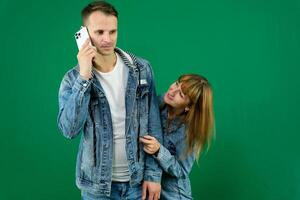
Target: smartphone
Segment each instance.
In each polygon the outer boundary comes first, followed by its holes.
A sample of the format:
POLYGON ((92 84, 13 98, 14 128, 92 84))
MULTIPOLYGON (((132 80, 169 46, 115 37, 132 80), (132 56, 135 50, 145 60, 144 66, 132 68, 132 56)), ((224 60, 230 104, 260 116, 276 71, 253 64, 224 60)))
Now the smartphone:
POLYGON ((75 39, 79 50, 81 49, 83 44, 85 43, 88 38, 90 38, 89 35, 87 28, 85 26, 81 26, 80 30, 75 33, 75 39))

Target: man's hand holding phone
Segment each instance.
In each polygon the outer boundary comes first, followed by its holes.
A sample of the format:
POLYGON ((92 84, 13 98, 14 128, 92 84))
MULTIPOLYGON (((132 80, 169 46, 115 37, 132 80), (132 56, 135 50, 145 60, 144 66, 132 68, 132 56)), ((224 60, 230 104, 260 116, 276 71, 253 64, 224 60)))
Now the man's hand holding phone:
POLYGON ((92 77, 92 73, 93 61, 94 57, 96 57, 97 52, 96 47, 90 45, 91 42, 90 39, 87 39, 82 46, 77 55, 77 57, 80 69, 80 74, 83 78, 87 80, 91 78, 92 77))
POLYGON ((79 51, 77 55, 77 57, 80 69, 80 74, 83 78, 87 80, 91 78, 92 74, 92 68, 93 64, 92 62, 97 52, 96 48, 93 46, 92 45, 89 35, 88 30, 86 27, 82 26, 79 31, 75 33, 75 38, 79 51))

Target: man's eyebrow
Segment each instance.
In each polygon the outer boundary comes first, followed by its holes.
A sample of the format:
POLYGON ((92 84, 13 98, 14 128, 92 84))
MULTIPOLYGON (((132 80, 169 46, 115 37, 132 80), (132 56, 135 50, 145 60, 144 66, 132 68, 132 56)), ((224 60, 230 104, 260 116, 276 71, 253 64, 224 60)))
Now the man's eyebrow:
POLYGON ((100 31, 105 31, 102 29, 97 29, 93 31, 94 33, 100 31))
MULTIPOLYGON (((102 31, 106 31, 100 28, 95 30, 93 31, 95 32, 102 31)), ((109 32, 113 31, 117 31, 117 29, 111 29, 113 30, 109 30, 109 32)))

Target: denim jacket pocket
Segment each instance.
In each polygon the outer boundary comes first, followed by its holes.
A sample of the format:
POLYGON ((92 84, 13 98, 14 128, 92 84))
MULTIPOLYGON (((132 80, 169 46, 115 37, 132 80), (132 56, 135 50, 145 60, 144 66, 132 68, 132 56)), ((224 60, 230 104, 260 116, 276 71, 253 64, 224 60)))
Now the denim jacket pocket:
POLYGON ((93 141, 93 135, 91 134, 93 131, 93 127, 89 126, 91 127, 87 127, 85 132, 84 133, 82 143, 83 141, 83 145, 80 147, 82 148, 81 151, 81 170, 88 174, 92 173, 91 172, 92 167, 94 167, 95 163, 95 156, 93 141))
POLYGON ((148 96, 149 92, 149 85, 147 84, 142 84, 144 85, 139 85, 137 89, 137 98, 136 96, 138 105, 138 111, 140 111, 140 115, 148 115, 148 106, 149 108, 148 104, 149 94, 148 96))
POLYGON ((98 102, 97 98, 92 98, 90 102, 89 110, 89 114, 88 114, 85 126, 85 130, 83 132, 83 137, 82 156, 82 164, 81 168, 85 168, 86 169, 90 167, 95 167, 96 165, 97 160, 96 149, 97 143, 96 138, 96 129, 95 114, 95 110, 97 110, 98 102))

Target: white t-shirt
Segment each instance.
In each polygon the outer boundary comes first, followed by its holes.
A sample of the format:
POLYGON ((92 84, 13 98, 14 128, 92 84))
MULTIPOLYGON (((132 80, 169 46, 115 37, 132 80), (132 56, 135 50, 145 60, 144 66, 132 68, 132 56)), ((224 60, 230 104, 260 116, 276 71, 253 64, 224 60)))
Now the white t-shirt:
POLYGON ((112 71, 105 73, 95 70, 99 73, 94 73, 101 84, 109 104, 111 113, 113 128, 113 153, 112 176, 112 181, 125 182, 130 180, 130 176, 126 151, 125 120, 126 116, 125 97, 128 75, 128 69, 122 60, 120 56, 116 52, 117 58, 116 65, 112 71))

